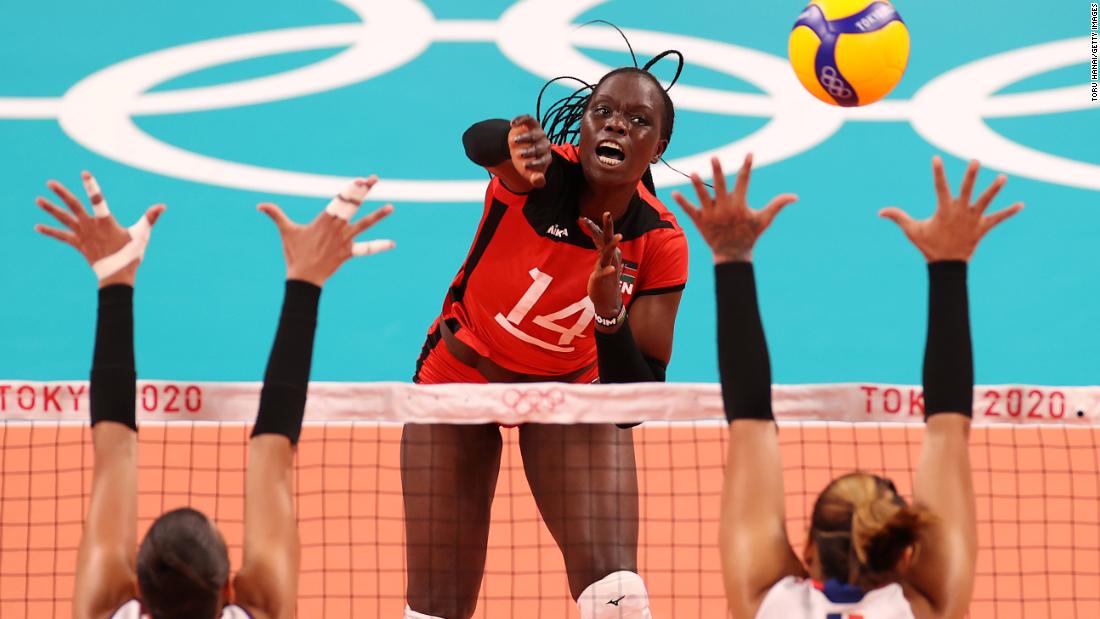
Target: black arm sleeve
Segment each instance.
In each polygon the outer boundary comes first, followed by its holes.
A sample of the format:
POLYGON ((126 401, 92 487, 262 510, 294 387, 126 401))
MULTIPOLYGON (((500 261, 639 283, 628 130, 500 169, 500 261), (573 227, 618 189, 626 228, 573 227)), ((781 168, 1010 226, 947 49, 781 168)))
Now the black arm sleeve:
MULTIPOLYGON (((628 318, 616 332, 610 334, 596 330, 596 342, 600 384, 643 382, 665 382, 667 364, 642 354, 634 341, 628 318)), ((622 429, 627 429, 642 424, 637 422, 615 424, 622 429)))
POLYGON ((967 263, 962 261, 944 261, 929 263, 929 320, 923 370, 923 376, 926 416, 949 412, 972 416, 974 376, 967 289, 967 263))
POLYGON ((98 295, 98 310, 93 362, 91 371, 89 393, 91 423, 92 427, 100 421, 113 421, 124 425, 136 431, 136 378, 133 325, 133 288, 128 285, 111 285, 100 289, 98 295))
POLYGON ((615 333, 607 333, 596 330, 596 342, 600 382, 604 384, 642 382, 664 382, 667 364, 644 355, 637 346, 627 319, 615 333))
POLYGON ((468 158, 473 162, 483 167, 492 167, 511 159, 508 143, 508 134, 511 126, 509 121, 501 119, 490 119, 473 124, 463 135, 463 144, 468 158))
POLYGON ((770 361, 758 305, 753 266, 750 262, 731 262, 715 265, 719 368, 723 399, 727 420, 748 419, 775 420, 772 408, 770 361))
POLYGON ((274 344, 270 354, 261 392, 259 409, 252 437, 263 434, 280 434, 289 438, 292 444, 298 444, 305 408, 321 288, 303 281, 288 280, 282 309, 274 344))

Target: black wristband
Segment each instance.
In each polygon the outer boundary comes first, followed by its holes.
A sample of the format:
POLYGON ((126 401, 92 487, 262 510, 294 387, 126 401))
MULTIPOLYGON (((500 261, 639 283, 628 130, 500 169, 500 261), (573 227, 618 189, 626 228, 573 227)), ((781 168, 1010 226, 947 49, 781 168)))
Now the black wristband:
POLYGON ((967 283, 967 263, 963 261, 929 262, 929 319, 923 370, 924 394, 926 417, 940 413, 957 413, 972 417, 974 380, 972 346, 969 319, 967 283))
POLYGON ((102 287, 98 293, 98 309, 93 361, 90 376, 89 398, 91 426, 101 421, 113 421, 124 425, 136 431, 136 378, 133 325, 133 287, 120 284, 102 287))
POLYGON ((251 437, 263 434, 280 434, 287 437, 292 444, 297 444, 304 416, 321 287, 302 281, 288 279, 277 332, 265 373, 256 422, 251 437))
POLYGON ((508 141, 508 135, 511 129, 511 125, 509 121, 501 119, 492 119, 479 122, 467 129, 463 136, 463 144, 468 158, 473 162, 484 167, 493 167, 511 159, 508 141))
POLYGON ((748 419, 775 420, 772 408, 770 361, 758 305, 753 266, 751 262, 728 262, 715 265, 719 368, 723 399, 727 420, 748 419))

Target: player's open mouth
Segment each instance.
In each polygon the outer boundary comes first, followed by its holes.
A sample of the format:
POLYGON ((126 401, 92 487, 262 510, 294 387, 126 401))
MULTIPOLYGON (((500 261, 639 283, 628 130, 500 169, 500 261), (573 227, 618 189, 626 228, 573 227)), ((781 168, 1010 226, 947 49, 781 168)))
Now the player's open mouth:
POLYGON ((603 164, 610 167, 614 167, 619 165, 625 161, 625 154, 622 148, 617 144, 609 140, 606 140, 599 143, 595 150, 598 160, 603 164))

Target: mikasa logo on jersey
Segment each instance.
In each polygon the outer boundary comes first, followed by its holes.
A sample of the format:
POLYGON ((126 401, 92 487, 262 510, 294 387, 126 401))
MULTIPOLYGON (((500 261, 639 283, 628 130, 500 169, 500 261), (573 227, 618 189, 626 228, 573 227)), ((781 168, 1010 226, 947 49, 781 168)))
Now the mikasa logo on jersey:
POLYGON ((548 234, 558 238, 568 237, 568 230, 559 226, 555 224, 549 227, 546 232, 548 234))

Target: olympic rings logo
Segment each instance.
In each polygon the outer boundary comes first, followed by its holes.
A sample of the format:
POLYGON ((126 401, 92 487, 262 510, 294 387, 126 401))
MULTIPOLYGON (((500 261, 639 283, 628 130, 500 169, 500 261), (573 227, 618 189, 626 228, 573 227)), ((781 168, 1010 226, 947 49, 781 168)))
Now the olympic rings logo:
POLYGON ((838 72, 831 66, 826 66, 821 70, 820 80, 821 84, 825 87, 829 94, 838 99, 846 99, 852 97, 853 91, 849 89, 845 81, 840 77, 838 72))
POLYGON ((504 392, 503 401, 513 412, 522 417, 552 413, 562 405, 565 401, 564 393, 559 389, 555 388, 546 389, 528 388, 526 389, 511 389, 504 392))
MULTIPOLYGON (((268 31, 203 41, 149 53, 112 65, 82 79, 58 99, 0 97, 0 119, 55 118, 72 140, 97 153, 127 165, 158 174, 230 188, 313 197, 329 197, 348 181, 341 176, 265 168, 183 150, 147 134, 132 121, 134 115, 172 114, 231 108, 296 98, 372 79, 412 62, 432 44, 442 42, 495 43, 503 55, 520 68, 545 79, 565 74, 594 79, 611 69, 580 52, 578 47, 620 51, 623 42, 607 27, 576 28, 579 16, 608 0, 519 0, 497 20, 437 20, 420 0, 337 0, 357 14, 361 22, 268 31), (340 47, 346 50, 311 65, 255 79, 213 86, 149 92, 169 80, 218 65, 283 53, 340 47)), ((732 162, 751 149, 759 166, 781 161, 813 148, 833 135, 846 122, 907 122, 933 146, 962 158, 978 157, 986 166, 1023 177, 1100 191, 1100 165, 1069 159, 1019 144, 991 130, 984 119, 1077 111, 1091 106, 1088 84, 1019 94, 994 94, 1017 81, 1081 62, 1084 38, 1068 39, 1005 52, 960 66, 929 81, 909 100, 884 100, 866 108, 836 108, 820 104, 801 88, 784 58, 728 43, 680 34, 627 29, 636 52, 653 54, 670 47, 680 49, 692 64, 737 77, 756 85, 766 94, 740 93, 680 84, 671 93, 679 109, 706 113, 770 118, 759 130, 720 147, 674 159, 672 165, 683 170, 704 170, 713 155, 732 162)), ((373 191, 372 198, 389 201, 480 202, 485 180, 385 179, 373 191)), ((654 174, 657 186, 681 185, 683 177, 659 167, 654 174)))

